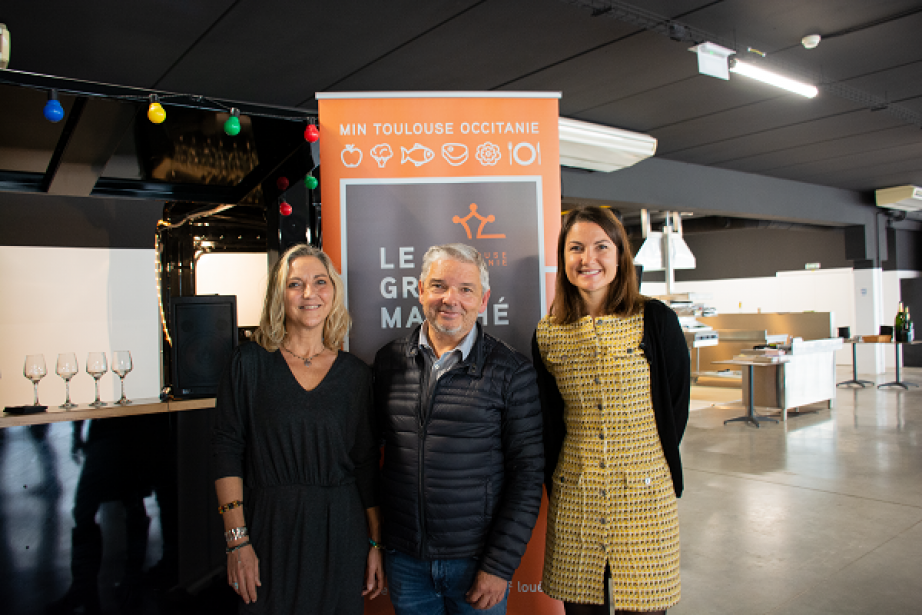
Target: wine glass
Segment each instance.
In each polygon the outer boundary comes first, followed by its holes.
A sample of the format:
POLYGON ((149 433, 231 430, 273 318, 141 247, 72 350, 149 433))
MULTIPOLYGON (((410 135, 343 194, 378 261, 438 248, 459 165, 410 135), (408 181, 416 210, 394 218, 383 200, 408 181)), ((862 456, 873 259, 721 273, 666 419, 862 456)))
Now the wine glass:
POLYGON ((42 354, 27 355, 24 366, 24 376, 32 381, 34 385, 34 406, 39 406, 38 389, 39 381, 45 376, 47 372, 44 358, 42 354))
POLYGON ((57 360, 56 373, 65 380, 66 388, 66 402, 58 407, 67 410, 75 407, 78 405, 71 402, 69 391, 69 382, 79 371, 79 367, 76 358, 75 353, 59 353, 57 360))
POLYGON ((120 377, 121 383, 121 397, 116 403, 120 405, 127 405, 133 403, 125 397, 124 378, 132 369, 132 359, 129 351, 114 351, 112 371, 120 377))
POLYGON ((100 379, 108 370, 105 352, 89 352, 86 364, 86 371, 95 379, 95 401, 89 405, 97 408, 106 406, 108 405, 100 400, 98 384, 100 379))

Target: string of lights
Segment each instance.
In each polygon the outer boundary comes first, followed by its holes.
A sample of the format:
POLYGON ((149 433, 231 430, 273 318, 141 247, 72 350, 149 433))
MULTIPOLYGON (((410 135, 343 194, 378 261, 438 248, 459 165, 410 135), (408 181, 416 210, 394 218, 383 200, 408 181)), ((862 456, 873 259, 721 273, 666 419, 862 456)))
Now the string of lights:
POLYGON ((167 115, 164 105, 230 114, 224 125, 225 132, 232 137, 240 133, 240 116, 261 117, 307 124, 306 140, 313 142, 319 138, 316 112, 292 107, 275 106, 243 101, 234 101, 197 94, 173 92, 106 83, 0 68, 0 84, 22 87, 48 92, 48 101, 43 110, 44 115, 50 122, 57 122, 64 118, 65 113, 59 98, 62 94, 76 97, 101 98, 124 102, 149 103, 147 118, 155 125, 166 121, 167 115))

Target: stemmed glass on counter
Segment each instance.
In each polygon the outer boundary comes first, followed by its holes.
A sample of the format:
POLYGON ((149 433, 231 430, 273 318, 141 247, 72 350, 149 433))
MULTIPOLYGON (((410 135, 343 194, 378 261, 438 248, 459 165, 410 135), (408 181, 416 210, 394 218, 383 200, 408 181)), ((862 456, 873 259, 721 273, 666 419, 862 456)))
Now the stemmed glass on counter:
POLYGON ((34 406, 39 406, 38 389, 39 381, 47 374, 44 358, 42 354, 27 355, 24 366, 24 376, 32 381, 34 385, 34 406))
POLYGON ((124 378, 132 369, 132 361, 130 351, 114 351, 112 371, 120 377, 121 383, 121 398, 116 403, 120 405, 127 405, 133 403, 125 397, 124 378))
POLYGON ((98 386, 99 380, 108 370, 105 352, 89 352, 86 364, 86 372, 93 377, 95 381, 95 401, 89 405, 97 408, 106 406, 108 405, 100 400, 99 390, 98 386))
POLYGON ((75 353, 60 353, 57 358, 56 373, 65 380, 66 388, 66 402, 58 407, 62 409, 68 410, 78 405, 71 402, 69 391, 69 381, 79 372, 79 368, 75 353))

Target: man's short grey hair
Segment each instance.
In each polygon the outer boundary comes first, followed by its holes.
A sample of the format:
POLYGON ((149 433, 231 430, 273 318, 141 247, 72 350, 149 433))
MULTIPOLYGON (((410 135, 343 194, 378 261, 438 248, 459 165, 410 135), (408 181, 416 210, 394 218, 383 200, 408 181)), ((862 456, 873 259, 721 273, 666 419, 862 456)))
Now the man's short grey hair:
POLYGON ((489 283, 489 274, 485 260, 479 251, 471 246, 459 243, 453 243, 429 247, 423 258, 420 282, 424 284, 429 274, 432 264, 436 261, 442 259, 450 259, 464 263, 475 264, 479 269, 482 292, 486 293, 490 288, 489 283))

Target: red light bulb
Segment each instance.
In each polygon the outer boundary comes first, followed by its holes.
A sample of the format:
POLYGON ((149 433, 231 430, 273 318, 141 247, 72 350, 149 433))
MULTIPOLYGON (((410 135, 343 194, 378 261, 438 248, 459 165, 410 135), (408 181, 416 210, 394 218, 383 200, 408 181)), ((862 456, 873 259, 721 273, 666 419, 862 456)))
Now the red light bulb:
POLYGON ((313 143, 319 140, 320 136, 320 132, 318 127, 313 124, 309 124, 304 132, 304 136, 307 141, 313 143))
POLYGON ((281 191, 286 191, 289 186, 289 180, 285 177, 278 177, 276 183, 277 188, 281 191))

